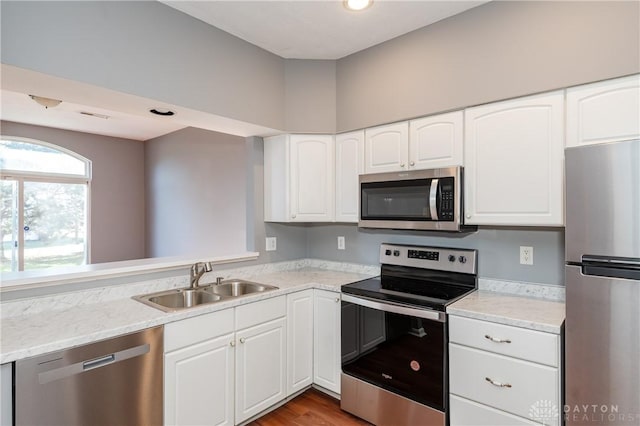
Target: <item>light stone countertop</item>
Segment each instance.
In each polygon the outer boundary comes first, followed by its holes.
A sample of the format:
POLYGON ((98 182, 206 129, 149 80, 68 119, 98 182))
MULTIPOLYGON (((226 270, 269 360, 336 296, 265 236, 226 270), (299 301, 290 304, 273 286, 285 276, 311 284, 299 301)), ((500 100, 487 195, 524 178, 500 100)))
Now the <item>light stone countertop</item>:
MULTIPOLYGON (((0 326, 0 364, 69 348, 212 312, 312 288, 339 292, 342 285, 379 275, 379 267, 308 259, 217 271, 213 274, 223 274, 225 279, 238 278, 278 286, 278 290, 244 296, 180 311, 166 313, 131 299, 133 295, 144 294, 188 285, 188 277, 174 277, 162 280, 154 280, 124 285, 91 289, 81 291, 4 303, 0 304, 2 319, 0 326)), ((555 333, 559 333, 564 316, 564 303, 485 291, 477 291, 449 306, 447 313, 555 333)), ((519 288, 522 284, 514 283, 519 288)))
POLYGON ((294 292, 314 288, 339 292, 341 285, 372 277, 378 274, 338 271, 303 266, 303 269, 268 272, 245 279, 278 286, 278 290, 244 296, 194 308, 169 313, 147 306, 128 297, 120 299, 75 306, 29 314, 3 318, 0 327, 0 364, 93 342, 163 324, 294 292))
POLYGON ((565 303, 561 301, 548 300, 480 290, 474 292, 455 302, 447 307, 448 314, 498 323, 551 333, 560 334, 565 317, 565 303))

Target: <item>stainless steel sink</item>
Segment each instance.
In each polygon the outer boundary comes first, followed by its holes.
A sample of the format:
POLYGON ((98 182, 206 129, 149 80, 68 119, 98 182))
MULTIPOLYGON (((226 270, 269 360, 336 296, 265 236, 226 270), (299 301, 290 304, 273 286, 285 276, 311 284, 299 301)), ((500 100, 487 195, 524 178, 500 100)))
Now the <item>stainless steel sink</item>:
POLYGON ((158 309, 168 312, 189 308, 222 300, 222 296, 206 291, 200 288, 196 289, 187 288, 167 291, 140 296, 135 296, 134 299, 158 309))
POLYGON ((241 280, 227 280, 218 284, 206 285, 203 289, 216 295, 219 295, 227 297, 237 297, 250 294, 278 289, 278 287, 241 280))
POLYGON ((219 282, 218 283, 208 284, 203 284, 195 289, 191 288, 185 288, 160 292, 138 296, 134 296, 133 299, 166 312, 170 312, 199 306, 246 295, 278 289, 278 287, 241 280, 234 279, 219 282))

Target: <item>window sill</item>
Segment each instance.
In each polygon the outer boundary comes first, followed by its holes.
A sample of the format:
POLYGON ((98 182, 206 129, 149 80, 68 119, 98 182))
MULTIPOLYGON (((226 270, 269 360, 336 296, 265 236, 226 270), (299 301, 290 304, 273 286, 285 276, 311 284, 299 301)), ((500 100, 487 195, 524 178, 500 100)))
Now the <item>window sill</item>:
POLYGON ((143 259, 59 268, 45 269, 32 271, 1 273, 0 292, 7 292, 32 288, 38 288, 78 282, 96 279, 113 278, 138 274, 158 272, 186 268, 199 261, 209 261, 215 264, 223 264, 258 259, 259 252, 246 252, 233 255, 211 257, 203 256, 187 256, 143 259))

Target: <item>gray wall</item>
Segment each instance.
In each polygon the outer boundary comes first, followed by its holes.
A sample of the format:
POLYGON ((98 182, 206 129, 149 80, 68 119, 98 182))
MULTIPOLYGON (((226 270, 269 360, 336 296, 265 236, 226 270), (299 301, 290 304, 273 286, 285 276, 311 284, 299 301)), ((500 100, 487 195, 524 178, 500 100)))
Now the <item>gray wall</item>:
POLYGON ((98 86, 186 107, 276 129, 284 129, 284 60, 277 56, 156 1, 1 1, 1 47, 3 63, 98 86))
POLYGON ((195 128, 187 128, 145 142, 146 195, 147 199, 147 257, 158 257, 190 254, 219 255, 236 254, 246 251, 247 176, 246 172, 247 152, 244 138, 195 128))
POLYGON ((473 105, 640 72, 640 3, 636 1, 616 2, 494 1, 337 61, 337 130, 341 132, 473 105))
POLYGON ((91 205, 91 262, 96 263, 145 258, 145 216, 144 171, 144 143, 137 141, 117 138, 3 121, 1 125, 2 136, 19 136, 47 142, 66 148, 92 160, 91 205))
POLYGON ((507 280, 558 285, 564 285, 564 228, 481 228, 475 233, 464 234, 383 230, 361 230, 355 225, 313 225, 308 227, 307 240, 307 257, 368 264, 379 264, 379 245, 383 242, 478 249, 478 272, 480 277, 507 280), (534 247, 534 265, 519 265, 519 249, 521 245, 534 247), (345 250, 337 250, 337 236, 345 236, 345 250))
POLYGON ((332 60, 304 60, 288 59, 285 63, 285 127, 289 132, 310 133, 335 133, 336 125, 336 62, 332 60))

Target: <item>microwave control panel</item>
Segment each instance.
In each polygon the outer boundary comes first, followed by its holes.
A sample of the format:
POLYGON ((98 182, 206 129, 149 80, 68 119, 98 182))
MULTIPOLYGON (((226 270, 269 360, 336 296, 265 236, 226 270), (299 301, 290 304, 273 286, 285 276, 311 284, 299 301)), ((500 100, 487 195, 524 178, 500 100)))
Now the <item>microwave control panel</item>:
POLYGON ((440 197, 439 216, 439 220, 450 221, 454 221, 454 209, 455 207, 454 202, 455 198, 454 189, 454 178, 442 178, 440 186, 440 197))

